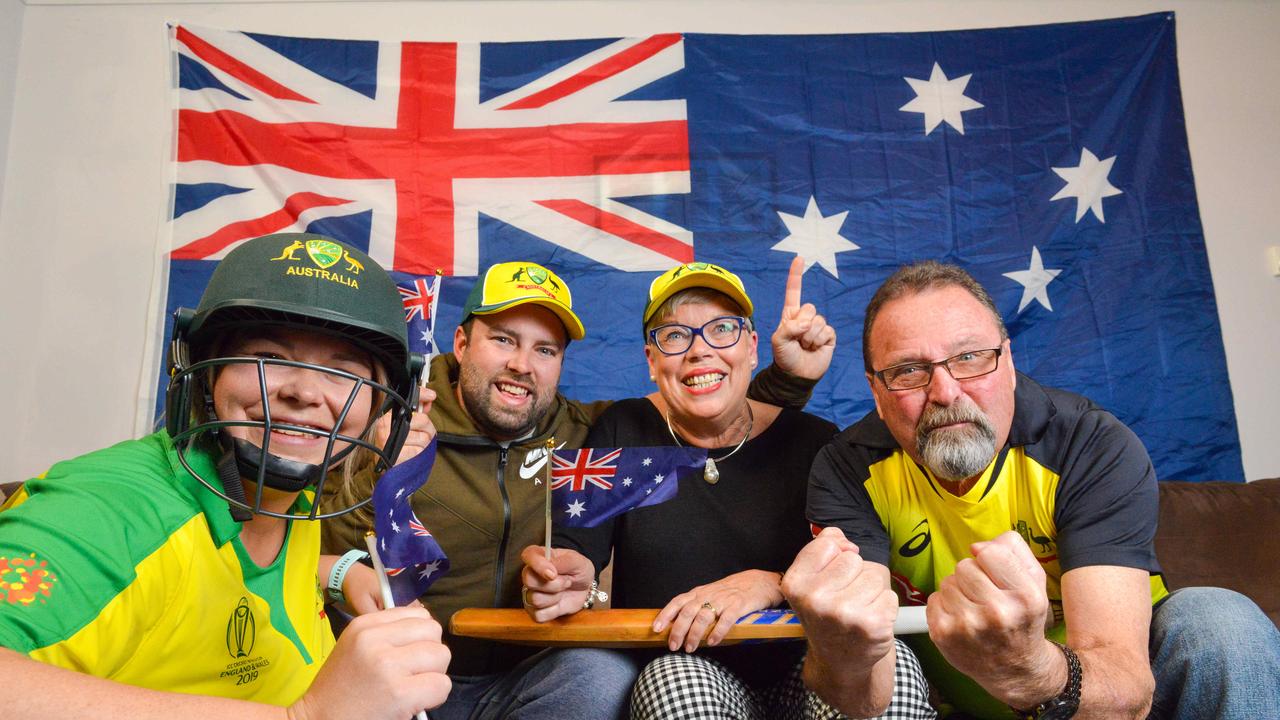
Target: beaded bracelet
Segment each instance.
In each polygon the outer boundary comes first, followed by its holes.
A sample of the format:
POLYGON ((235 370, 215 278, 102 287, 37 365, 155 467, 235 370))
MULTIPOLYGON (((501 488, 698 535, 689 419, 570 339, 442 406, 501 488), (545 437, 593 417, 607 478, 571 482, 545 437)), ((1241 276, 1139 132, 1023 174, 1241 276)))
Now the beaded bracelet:
POLYGON ((608 598, 608 593, 604 591, 599 590, 599 584, 598 580, 593 580, 591 587, 588 592, 587 598, 583 605, 583 609, 590 609, 594 606, 596 602, 607 602, 608 598))

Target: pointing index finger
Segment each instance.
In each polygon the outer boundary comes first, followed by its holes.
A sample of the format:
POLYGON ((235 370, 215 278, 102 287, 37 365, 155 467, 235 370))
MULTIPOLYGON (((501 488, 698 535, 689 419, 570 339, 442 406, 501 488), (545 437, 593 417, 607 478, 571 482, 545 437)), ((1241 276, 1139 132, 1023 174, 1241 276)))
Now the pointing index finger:
POLYGON ((794 312, 801 306, 802 279, 804 272, 804 258, 797 253, 790 266, 784 297, 783 313, 785 317, 794 312))

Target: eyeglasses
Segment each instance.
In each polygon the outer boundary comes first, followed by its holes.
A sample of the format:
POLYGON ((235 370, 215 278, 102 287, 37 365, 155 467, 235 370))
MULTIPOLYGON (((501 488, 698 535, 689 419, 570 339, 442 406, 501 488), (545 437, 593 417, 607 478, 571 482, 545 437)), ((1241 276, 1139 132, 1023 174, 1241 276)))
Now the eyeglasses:
POLYGON ((651 342, 665 355, 676 355, 684 353, 692 346, 694 337, 699 335, 711 348, 722 349, 730 347, 738 343, 747 320, 740 316, 724 316, 712 320, 697 328, 677 323, 662 325, 649 331, 648 336, 651 342))
POLYGON ((901 391, 919 388, 930 384, 935 366, 943 366, 954 380, 966 380, 992 373, 997 369, 1002 348, 972 350, 960 353, 940 361, 905 363, 872 372, 884 385, 889 391, 901 391))

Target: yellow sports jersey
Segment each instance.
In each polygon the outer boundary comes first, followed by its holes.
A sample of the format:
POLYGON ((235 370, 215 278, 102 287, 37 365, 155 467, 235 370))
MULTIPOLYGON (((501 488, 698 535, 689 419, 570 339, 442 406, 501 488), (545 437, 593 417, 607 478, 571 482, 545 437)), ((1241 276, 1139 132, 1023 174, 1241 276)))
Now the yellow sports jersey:
MULTIPOLYGON (((1140 441, 1121 422, 1082 397, 1041 386, 1019 374, 1009 441, 967 493, 958 497, 946 491, 897 445, 885 424, 873 413, 839 435, 819 456, 811 471, 808 516, 817 527, 839 526, 869 560, 889 566, 895 591, 904 605, 922 605, 960 560, 970 556, 969 546, 1012 529, 1020 534, 1046 573, 1046 590, 1057 624, 1046 635, 1061 642, 1065 636, 1061 592, 1061 575, 1074 568, 1093 565, 1134 567, 1151 571, 1153 602, 1167 595, 1152 548, 1158 511, 1154 471, 1140 441)), ((1011 717, 1011 712, 949 666, 923 634, 907 638, 919 656, 930 682, 960 709, 979 717, 1011 717)))
MULTIPOLYGON (((160 433, 55 465, 43 478, 29 481, 0 517, 0 645, 25 653, 36 660, 136 686, 288 705, 304 694, 334 643, 316 578, 319 549, 319 522, 292 521, 280 554, 270 566, 258 567, 239 541, 240 524, 231 519, 226 502, 198 484, 180 464, 166 434, 160 433)), ((187 458, 207 477, 216 476, 208 458, 192 452, 187 458)))

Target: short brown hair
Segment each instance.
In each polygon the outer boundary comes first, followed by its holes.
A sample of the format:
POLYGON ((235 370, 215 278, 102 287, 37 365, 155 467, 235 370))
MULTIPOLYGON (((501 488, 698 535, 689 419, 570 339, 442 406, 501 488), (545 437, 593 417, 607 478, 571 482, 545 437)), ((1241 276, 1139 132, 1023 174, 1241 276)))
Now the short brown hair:
POLYGON ((862 346, 865 372, 874 372, 871 362, 869 344, 872 326, 879 312, 886 303, 910 294, 916 294, 933 289, 939 289, 951 286, 959 287, 967 291, 989 311, 999 330, 1002 342, 1008 339, 1007 330, 1000 315, 988 293, 970 274, 957 265, 940 263, 930 259, 901 267, 880 286, 869 303, 865 311, 862 337, 862 346))

